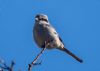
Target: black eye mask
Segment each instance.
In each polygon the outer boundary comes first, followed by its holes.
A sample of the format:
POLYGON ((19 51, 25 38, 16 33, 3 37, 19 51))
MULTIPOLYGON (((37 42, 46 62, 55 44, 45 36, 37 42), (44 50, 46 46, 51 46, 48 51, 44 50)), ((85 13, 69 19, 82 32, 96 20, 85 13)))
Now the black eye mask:
POLYGON ((40 20, 48 22, 48 20, 43 18, 40 18, 42 19, 38 19, 40 20))

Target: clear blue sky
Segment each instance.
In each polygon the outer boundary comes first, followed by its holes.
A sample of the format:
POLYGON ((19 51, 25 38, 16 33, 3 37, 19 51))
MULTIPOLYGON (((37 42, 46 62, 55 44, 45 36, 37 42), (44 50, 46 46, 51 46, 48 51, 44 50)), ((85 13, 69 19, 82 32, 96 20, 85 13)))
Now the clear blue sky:
POLYGON ((15 71, 19 71, 17 70, 20 69, 23 71, 27 71, 28 64, 31 62, 40 51, 41 49, 38 48, 34 41, 32 37, 32 30, 34 23, 34 16, 39 13, 42 13, 47 14, 51 23, 56 29, 59 34, 62 38, 65 44, 66 48, 70 49, 71 51, 84 60, 84 62, 83 64, 79 63, 71 57, 60 51, 55 49, 50 51, 48 50, 44 52, 44 53, 38 61, 39 63, 42 59, 42 65, 34 67, 33 70, 34 71, 80 71, 100 71, 100 25, 100 0, 0 0, 0 58, 4 59, 7 63, 8 64, 10 64, 10 62, 13 58, 14 59, 16 63, 15 67, 15 71))

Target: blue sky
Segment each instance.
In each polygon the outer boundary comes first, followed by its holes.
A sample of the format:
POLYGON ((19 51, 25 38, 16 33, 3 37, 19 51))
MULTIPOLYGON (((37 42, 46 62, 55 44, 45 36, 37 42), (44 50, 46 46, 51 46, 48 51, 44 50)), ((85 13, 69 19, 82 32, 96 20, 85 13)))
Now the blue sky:
POLYGON ((42 65, 34 67, 33 70, 34 71, 40 71, 38 70, 45 71, 100 71, 100 55, 99 57, 100 51, 100 0, 54 0, 0 0, 0 58, 5 60, 4 61, 9 65, 11 60, 14 59, 16 63, 14 70, 17 71, 20 69, 23 71, 27 71, 28 64, 33 60, 40 51, 41 49, 38 48, 34 41, 32 37, 32 30, 34 23, 34 18, 36 14, 42 13, 48 15, 50 23, 54 26, 64 42, 66 47, 78 56, 84 60, 84 63, 79 63, 71 57, 60 51, 55 49, 50 51, 48 50, 44 52, 44 53, 38 61, 39 63, 42 59, 42 65))

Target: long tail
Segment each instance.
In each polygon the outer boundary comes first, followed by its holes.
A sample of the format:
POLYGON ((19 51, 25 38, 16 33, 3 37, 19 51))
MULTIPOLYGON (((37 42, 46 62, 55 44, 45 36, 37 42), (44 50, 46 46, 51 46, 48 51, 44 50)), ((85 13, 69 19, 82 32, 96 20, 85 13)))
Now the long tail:
POLYGON ((84 61, 78 57, 67 49, 65 48, 61 49, 66 52, 66 53, 70 55, 74 58, 81 63, 84 61))

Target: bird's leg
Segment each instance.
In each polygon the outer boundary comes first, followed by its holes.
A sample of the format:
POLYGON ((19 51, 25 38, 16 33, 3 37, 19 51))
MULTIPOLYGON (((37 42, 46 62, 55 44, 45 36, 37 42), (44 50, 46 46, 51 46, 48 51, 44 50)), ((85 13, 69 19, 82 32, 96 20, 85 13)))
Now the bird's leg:
POLYGON ((36 63, 36 62, 44 51, 49 44, 49 42, 48 44, 45 40, 45 46, 37 56, 31 63, 30 65, 29 63, 28 71, 31 71, 32 65, 36 65, 40 63, 36 63))

